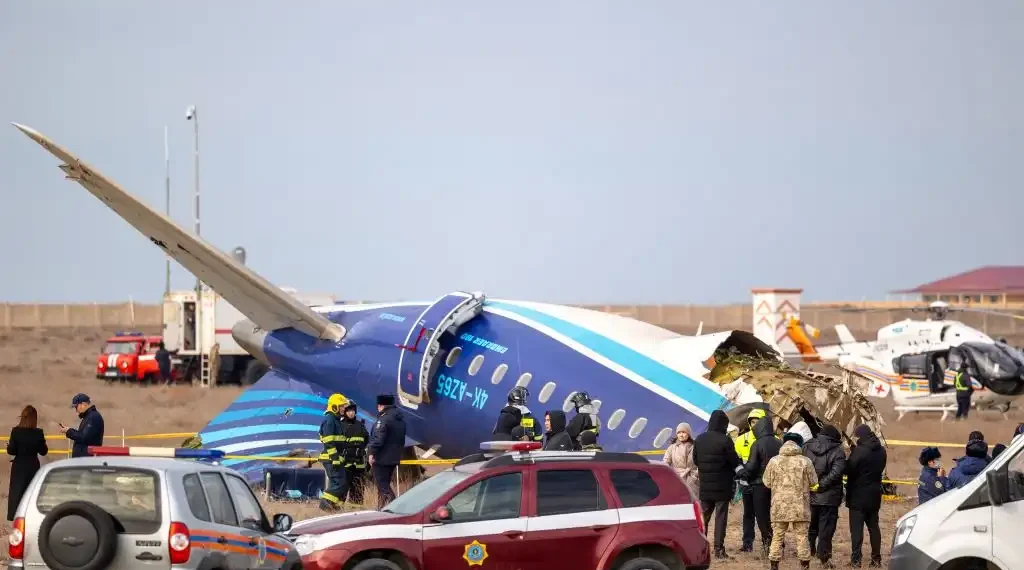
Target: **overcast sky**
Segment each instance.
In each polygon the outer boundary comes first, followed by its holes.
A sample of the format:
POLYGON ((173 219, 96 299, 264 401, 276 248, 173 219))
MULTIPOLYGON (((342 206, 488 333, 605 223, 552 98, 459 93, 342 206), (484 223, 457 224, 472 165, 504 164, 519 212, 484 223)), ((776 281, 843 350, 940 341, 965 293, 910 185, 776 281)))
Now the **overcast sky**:
MULTIPOLYGON (((275 283, 355 299, 430 299, 452 290, 484 290, 489 296, 560 302, 746 303, 750 287, 803 287, 805 300, 881 298, 889 291, 988 264, 1022 264, 1024 177, 1024 4, 1018 1, 792 2, 432 2, 1 2, 0 15, 0 108, 4 120, 22 122, 46 134, 158 209, 164 206, 164 124, 170 128, 172 217, 192 227, 192 124, 184 118, 189 103, 200 109, 202 235, 224 251, 244 244, 252 267, 275 283)), ((55 158, 10 126, 0 123, 0 301, 156 301, 163 292, 165 259, 155 246, 58 170, 55 158)), ((173 287, 188 288, 195 279, 173 262, 173 287)))

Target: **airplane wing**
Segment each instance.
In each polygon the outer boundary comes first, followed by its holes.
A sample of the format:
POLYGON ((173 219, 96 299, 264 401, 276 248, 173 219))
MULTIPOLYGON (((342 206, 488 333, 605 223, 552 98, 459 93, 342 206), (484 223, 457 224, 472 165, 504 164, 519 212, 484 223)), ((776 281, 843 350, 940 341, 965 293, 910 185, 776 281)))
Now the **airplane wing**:
POLYGON ((168 218, 152 209, 66 150, 31 128, 13 122, 19 130, 38 143, 64 163, 60 167, 69 178, 79 183, 160 248, 169 256, 210 286, 254 323, 265 330, 274 330, 291 327, 313 337, 337 341, 344 337, 345 329, 304 305, 292 295, 276 287, 254 272, 203 240, 186 232, 168 218))

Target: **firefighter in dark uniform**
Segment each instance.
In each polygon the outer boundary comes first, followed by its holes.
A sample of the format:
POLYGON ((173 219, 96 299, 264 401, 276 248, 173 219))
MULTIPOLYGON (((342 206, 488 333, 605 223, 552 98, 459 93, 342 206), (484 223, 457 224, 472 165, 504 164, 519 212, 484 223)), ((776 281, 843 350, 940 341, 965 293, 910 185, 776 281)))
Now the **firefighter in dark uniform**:
POLYGON ((522 413, 520 409, 514 405, 513 390, 508 396, 508 404, 500 410, 499 415, 492 433, 496 440, 513 440, 512 431, 516 427, 522 424, 522 413))
POLYGON ((577 414, 571 420, 566 428, 566 432, 573 441, 574 449, 579 450, 583 449, 583 443, 580 436, 587 431, 593 433, 593 445, 596 445, 597 437, 599 434, 599 421, 594 409, 591 398, 587 392, 580 391, 575 393, 570 399, 573 404, 577 414))
POLYGON ((519 440, 511 432, 517 426, 522 427, 527 437, 526 441, 542 442, 543 432, 538 429, 536 420, 526 403, 529 397, 529 392, 527 388, 522 386, 515 386, 509 393, 507 398, 508 404, 500 412, 493 434, 505 439, 519 440))
POLYGON ((341 419, 342 431, 344 441, 341 453, 341 465, 345 475, 345 488, 339 496, 343 501, 347 498, 354 504, 362 504, 363 498, 363 481, 366 468, 366 448, 368 443, 369 435, 362 419, 357 418, 357 406, 355 402, 350 400, 344 407, 344 414, 341 419))
POLYGON ((383 509, 395 496, 392 484, 394 474, 401 460, 401 456, 405 446, 406 426, 402 412, 395 405, 395 397, 391 395, 378 395, 377 400, 378 416, 372 431, 367 451, 373 479, 378 490, 378 509, 383 509))
POLYGON ((955 420, 967 419, 970 406, 973 389, 972 379, 968 371, 968 366, 966 362, 962 362, 958 371, 956 374, 954 384, 956 395, 957 410, 955 420))
POLYGON ((339 509, 346 489, 345 472, 341 465, 341 454, 344 443, 343 427, 340 416, 346 402, 344 397, 340 394, 334 394, 329 397, 323 420, 320 426, 319 433, 320 440, 324 447, 319 459, 324 468, 329 482, 328 487, 322 494, 320 504, 322 510, 331 511, 339 509))

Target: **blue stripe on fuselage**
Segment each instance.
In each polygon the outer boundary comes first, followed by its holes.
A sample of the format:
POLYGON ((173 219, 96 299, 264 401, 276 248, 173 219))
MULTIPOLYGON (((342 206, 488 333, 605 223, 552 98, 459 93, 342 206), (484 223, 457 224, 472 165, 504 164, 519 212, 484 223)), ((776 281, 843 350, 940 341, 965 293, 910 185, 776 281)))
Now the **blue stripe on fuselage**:
POLYGON ((506 303, 487 300, 486 305, 516 314, 545 326, 579 343, 597 354, 629 369, 638 375, 697 407, 709 415, 714 410, 726 407, 729 403, 723 394, 656 361, 649 357, 604 336, 578 325, 536 310, 506 303))

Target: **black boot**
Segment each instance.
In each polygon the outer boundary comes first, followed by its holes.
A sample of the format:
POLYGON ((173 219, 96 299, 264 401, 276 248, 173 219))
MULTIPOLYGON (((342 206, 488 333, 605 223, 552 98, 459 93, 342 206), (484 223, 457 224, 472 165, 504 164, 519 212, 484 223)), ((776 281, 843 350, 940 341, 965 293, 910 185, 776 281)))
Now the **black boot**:
POLYGON ((808 560, 803 560, 801 561, 800 562, 801 568, 806 569, 810 568, 810 561, 808 560))
POLYGON ((726 553, 725 548, 720 548, 722 549, 716 549, 715 552, 715 558, 724 560, 730 558, 726 553))
POLYGON ((751 552, 753 551, 753 547, 752 543, 744 543, 741 547, 740 552, 751 552))
POLYGON ((830 570, 836 568, 830 557, 825 557, 820 559, 821 561, 822 568, 830 570))
POLYGON ((853 556, 852 558, 851 556, 850 566, 853 568, 860 568, 861 566, 861 557, 859 556, 853 556))
POLYGON ((780 562, 778 561, 770 561, 770 566, 771 570, 779 570, 779 566, 780 562))
POLYGON ((882 566, 881 559, 880 555, 872 555, 869 565, 870 568, 881 568, 882 566))

